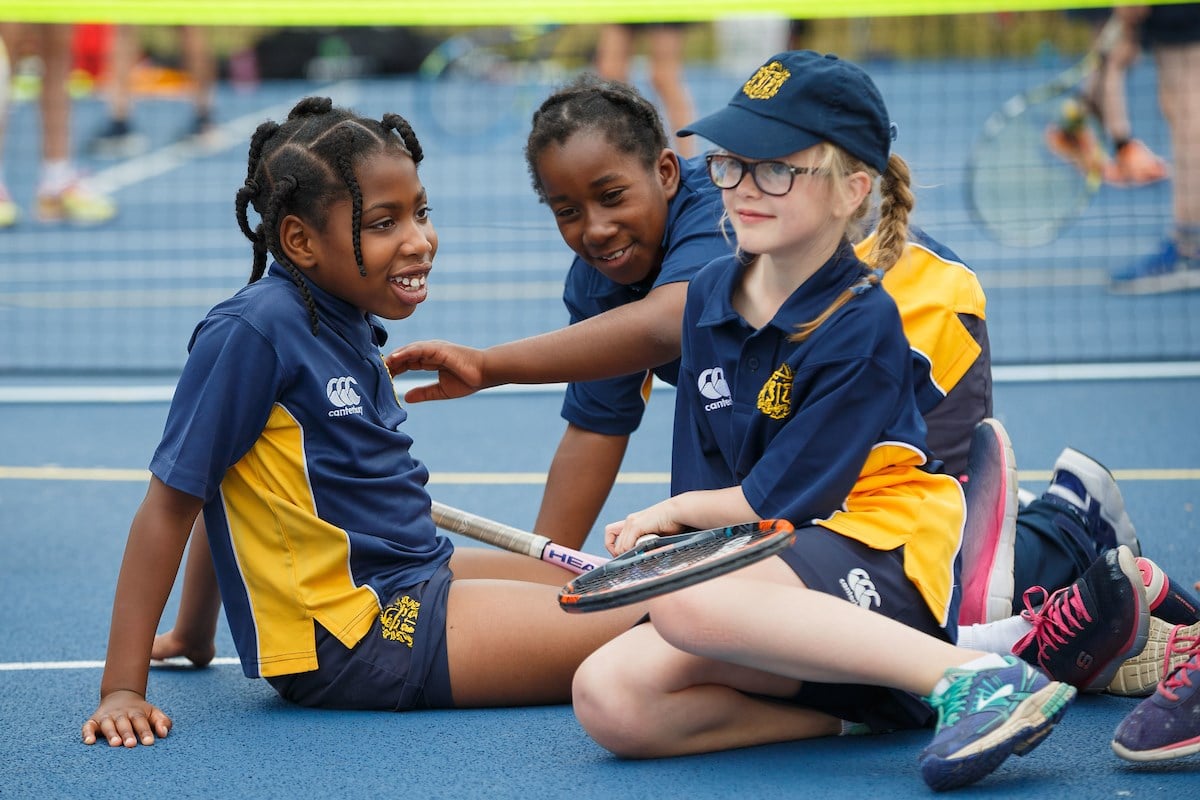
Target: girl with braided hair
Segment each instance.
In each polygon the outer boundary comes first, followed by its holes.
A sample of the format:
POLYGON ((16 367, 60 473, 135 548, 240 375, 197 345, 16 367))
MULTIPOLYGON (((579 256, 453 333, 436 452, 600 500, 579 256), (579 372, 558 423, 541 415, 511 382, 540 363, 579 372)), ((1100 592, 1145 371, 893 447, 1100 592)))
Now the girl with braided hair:
POLYGON ((938 716, 935 736, 919 758, 923 778, 936 790, 965 785, 986 776, 1013 752, 1024 754, 1049 733, 1076 692, 1019 659, 955 646, 958 598, 955 563, 966 516, 964 492, 956 478, 941 471, 928 447, 914 388, 910 348, 896 303, 879 284, 905 248, 911 199, 908 168, 891 149, 892 125, 880 91, 861 68, 830 55, 794 50, 772 56, 750 76, 725 107, 680 131, 702 136, 719 148, 708 157, 708 171, 737 235, 739 251, 706 266, 688 283, 673 437, 671 498, 606 527, 605 544, 615 556, 647 533, 670 533, 775 517, 792 520, 798 533, 791 548, 737 571, 649 601, 649 619, 597 649, 578 670, 572 695, 577 718, 599 745, 628 758, 678 755, 843 733, 844 728, 879 732, 927 726, 938 716), (868 216, 876 183, 882 198, 871 265, 857 257, 849 234, 853 221, 868 216))
POLYGON ((135 747, 169 734, 172 719, 145 698, 156 629, 194 523, 197 540, 206 535, 212 556, 190 557, 176 635, 208 648, 222 602, 246 676, 266 678, 281 697, 313 707, 389 709, 567 702, 572 673, 588 652, 634 622, 643 611, 631 607, 584 621, 562 614, 555 601, 562 574, 556 567, 515 554, 481 548, 456 549, 433 528, 426 467, 412 456, 402 408, 380 353, 386 334, 375 318, 406 319, 424 301, 438 242, 425 189, 417 174, 423 150, 408 122, 391 113, 376 121, 333 106, 328 98, 306 98, 282 122, 259 125, 250 143, 247 178, 235 201, 238 224, 254 246, 250 284, 212 310, 196 327, 159 446, 152 460, 150 487, 132 522, 116 593, 99 705, 82 727, 83 742, 135 747), (209 580, 192 580, 207 569, 209 580))

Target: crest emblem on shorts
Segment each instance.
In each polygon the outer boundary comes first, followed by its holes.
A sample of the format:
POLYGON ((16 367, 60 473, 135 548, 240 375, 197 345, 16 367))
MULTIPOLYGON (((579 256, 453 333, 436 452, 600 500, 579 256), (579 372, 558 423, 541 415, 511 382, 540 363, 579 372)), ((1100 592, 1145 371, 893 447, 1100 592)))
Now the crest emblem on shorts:
POLYGON ((773 419, 780 420, 785 419, 791 412, 792 389, 794 374, 793 370, 786 363, 779 366, 760 390, 757 400, 757 409, 765 415, 773 419))
POLYGON ((413 600, 409 595, 404 595, 383 608, 380 615, 381 629, 381 635, 386 640, 397 641, 412 648, 414 644, 413 637, 415 630, 420 607, 420 602, 413 600))
POLYGON ((751 78, 744 84, 743 89, 744 94, 751 99, 760 100, 770 99, 775 96, 783 84, 790 77, 790 73, 779 61, 774 61, 759 68, 751 78))

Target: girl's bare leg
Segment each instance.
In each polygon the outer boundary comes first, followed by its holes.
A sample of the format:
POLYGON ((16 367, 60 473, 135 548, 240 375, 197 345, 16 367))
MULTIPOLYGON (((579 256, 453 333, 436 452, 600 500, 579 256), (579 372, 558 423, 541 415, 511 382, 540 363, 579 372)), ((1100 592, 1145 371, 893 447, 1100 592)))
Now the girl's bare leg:
POLYGON ((644 757, 703 752, 837 733, 840 723, 821 713, 746 696, 740 692, 784 698, 794 695, 803 680, 881 685, 923 695, 931 692, 946 669, 986 655, 982 652, 962 649, 835 597, 806 589, 780 559, 770 559, 743 571, 650 601, 653 626, 641 626, 600 649, 579 669, 574 686, 575 711, 588 733, 602 745, 622 756, 644 757), (890 653, 887 659, 870 657, 877 652, 890 653))
POLYGON ((602 644, 631 627, 645 612, 644 607, 636 606, 588 614, 567 614, 557 606, 557 586, 503 579, 461 579, 456 577, 450 587, 446 626, 451 685, 455 704, 461 707, 532 705, 569 702, 572 677, 582 660, 602 644))
POLYGON ((801 682, 684 652, 668 644, 651 625, 639 625, 603 647, 585 661, 575 676, 573 699, 576 716, 591 738, 614 754, 629 758, 655 758, 716 751, 776 742, 835 735, 841 731, 841 721, 811 709, 769 699, 789 697, 799 690, 801 682))
POLYGON ((573 574, 560 567, 527 556, 489 547, 462 546, 456 547, 449 564, 456 580, 487 578, 526 581, 560 587, 572 578, 573 574))

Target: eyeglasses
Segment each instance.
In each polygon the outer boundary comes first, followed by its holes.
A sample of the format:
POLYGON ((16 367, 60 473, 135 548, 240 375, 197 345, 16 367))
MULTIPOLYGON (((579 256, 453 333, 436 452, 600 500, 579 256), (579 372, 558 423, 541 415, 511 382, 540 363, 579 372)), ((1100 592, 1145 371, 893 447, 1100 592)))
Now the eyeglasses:
POLYGON ((755 184, 762 193, 773 196, 782 196, 787 194, 793 186, 796 175, 810 174, 815 175, 822 174, 824 170, 811 166, 800 167, 776 160, 749 162, 728 154, 711 154, 706 157, 709 176, 714 185, 722 189, 735 189, 747 173, 751 174, 755 184))

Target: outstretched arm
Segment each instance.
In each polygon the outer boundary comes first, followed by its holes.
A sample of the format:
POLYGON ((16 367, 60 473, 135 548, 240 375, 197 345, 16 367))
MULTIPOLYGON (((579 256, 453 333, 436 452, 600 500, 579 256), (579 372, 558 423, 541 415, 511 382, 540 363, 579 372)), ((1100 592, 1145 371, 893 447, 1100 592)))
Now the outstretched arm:
POLYGON ((568 423, 551 465, 534 531, 560 544, 578 549, 582 547, 614 484, 630 437, 603 434, 590 431, 568 423))
POLYGON ((147 494, 133 520, 116 588, 105 668, 101 683, 99 706, 82 727, 83 743, 92 744, 102 735, 111 746, 133 747, 154 744, 155 736, 166 737, 172 722, 166 714, 145 699, 150 657, 155 631, 176 577, 190 530, 202 506, 200 499, 168 487, 153 476, 147 494))
POLYGON ((531 384, 584 381, 616 377, 656 367, 679 358, 683 309, 688 284, 680 282, 658 286, 643 298, 558 330, 480 350, 444 342, 416 342, 397 349, 384 360, 393 377, 412 370, 438 371, 438 382, 409 390, 404 399, 409 402, 462 397, 484 388, 510 383, 531 384))

